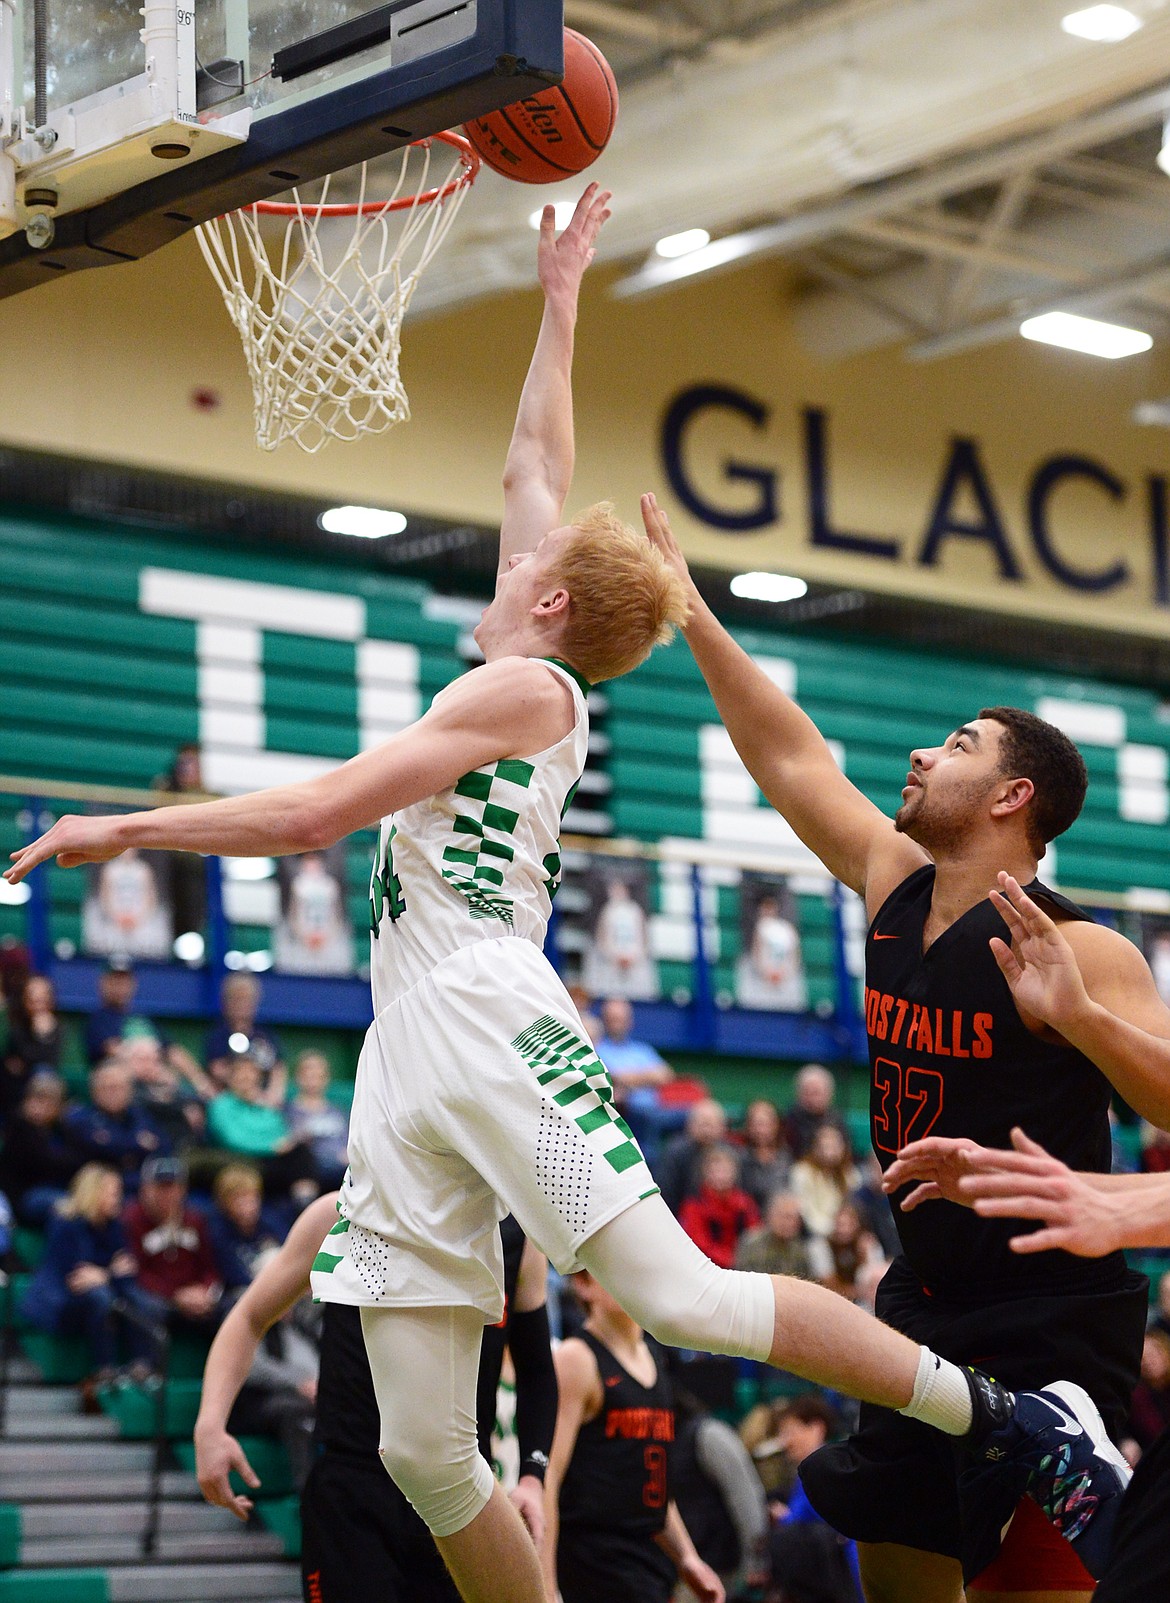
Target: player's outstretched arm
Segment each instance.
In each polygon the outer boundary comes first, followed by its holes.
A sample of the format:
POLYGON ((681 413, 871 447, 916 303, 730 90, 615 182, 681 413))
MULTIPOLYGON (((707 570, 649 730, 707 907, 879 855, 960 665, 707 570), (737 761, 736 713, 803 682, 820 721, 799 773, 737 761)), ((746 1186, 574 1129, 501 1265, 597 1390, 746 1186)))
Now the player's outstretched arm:
POLYGON ((571 379, 579 287, 584 273, 593 259, 596 239, 607 217, 610 194, 592 182, 582 195, 570 224, 558 238, 551 204, 543 209, 538 250, 538 272, 545 299, 542 321, 521 399, 504 472, 505 509, 501 527, 499 568, 506 571, 511 556, 532 551, 544 535, 560 524, 574 469, 573 401, 571 379))
POLYGON ((534 660, 516 657, 501 659, 462 677, 440 694, 422 720, 318 779, 222 800, 104 818, 65 815, 44 835, 15 853, 4 878, 15 884, 39 864, 53 857, 65 868, 109 859, 130 847, 180 850, 228 856, 270 856, 322 849, 358 829, 370 827, 387 814, 446 789, 472 769, 502 758, 529 755, 557 742, 571 726, 571 702, 566 688, 534 660))
POLYGON ((688 582, 691 611, 683 632, 737 751, 763 794, 836 877, 866 897, 872 914, 899 880, 929 860, 923 850, 895 831, 892 822, 844 776, 816 725, 791 698, 778 688, 717 620, 694 585, 666 515, 652 494, 642 497, 642 515, 649 538, 688 582))
POLYGON ((255 1489, 260 1483, 237 1440, 227 1432, 227 1419, 250 1370, 259 1342, 268 1329, 308 1290, 310 1268, 323 1240, 336 1219, 336 1192, 318 1199, 298 1217, 278 1254, 268 1263, 230 1311, 216 1335, 205 1366, 199 1412, 194 1430, 197 1478, 205 1500, 228 1509, 245 1521, 253 1505, 250 1499, 231 1490, 229 1472, 237 1470, 247 1485, 255 1489))

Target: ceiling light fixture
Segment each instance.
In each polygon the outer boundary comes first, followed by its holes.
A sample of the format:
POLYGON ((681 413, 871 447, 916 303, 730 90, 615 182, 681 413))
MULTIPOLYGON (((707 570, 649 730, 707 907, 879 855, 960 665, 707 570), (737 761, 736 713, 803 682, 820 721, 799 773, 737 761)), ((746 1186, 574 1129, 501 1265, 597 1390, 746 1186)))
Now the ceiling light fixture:
POLYGON ((740 598, 772 603, 786 602, 804 597, 808 590, 808 584, 798 577, 767 572, 755 571, 737 575, 730 580, 731 593, 740 598))
MULTIPOLYGON (((571 200, 562 200, 550 203, 554 206, 555 218, 555 226, 558 231, 563 231, 571 221, 575 211, 577 202, 571 200)), ((529 226, 536 231, 540 230, 544 207, 542 206, 531 213, 528 218, 529 226)))
POLYGON ((327 532, 368 539, 377 539, 399 534, 405 531, 409 520, 400 512, 360 506, 346 505, 331 508, 322 513, 318 519, 319 526, 327 532))
POLYGON ((1142 27, 1142 20, 1126 7, 1114 4, 1095 4, 1067 15, 1061 21, 1062 30, 1071 35, 1094 42, 1119 42, 1129 37, 1142 27))
POLYGON ((1109 359, 1116 359, 1144 352, 1152 347, 1153 339, 1145 332, 1065 312, 1051 312, 1025 320, 1020 327, 1020 334, 1027 339, 1109 359))
POLYGON ((1170 175, 1170 116, 1164 122, 1160 149, 1156 159, 1156 164, 1165 174, 1170 175))
POLYGON ((707 230, 702 228, 693 228, 661 238, 655 246, 655 252, 659 257, 667 259, 676 259, 709 245, 711 236, 707 230))

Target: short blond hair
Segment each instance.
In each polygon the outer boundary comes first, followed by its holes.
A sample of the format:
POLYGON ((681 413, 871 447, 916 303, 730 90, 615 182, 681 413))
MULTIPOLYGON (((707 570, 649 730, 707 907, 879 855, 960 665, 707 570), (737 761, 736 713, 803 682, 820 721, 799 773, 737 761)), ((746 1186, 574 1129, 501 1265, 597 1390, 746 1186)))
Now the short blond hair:
POLYGON ((250 1165, 238 1163, 230 1163, 220 1170, 213 1183, 212 1189, 214 1200, 222 1207, 235 1196, 245 1192, 252 1192, 263 1196, 263 1181, 259 1170, 250 1165))
POLYGON ((80 1169, 71 1181, 67 1197, 58 1206, 57 1211, 64 1217, 80 1217, 90 1223, 94 1222, 99 1199, 103 1188, 111 1177, 121 1182, 121 1177, 113 1167, 97 1162, 89 1162, 80 1169))
POLYGON ((616 678, 638 666, 656 645, 666 644, 687 619, 689 610, 684 582, 647 538, 620 519, 611 503, 603 502, 590 507, 573 519, 574 538, 566 543, 558 563, 559 575, 570 594, 570 612, 560 647, 565 656, 591 683, 616 678))

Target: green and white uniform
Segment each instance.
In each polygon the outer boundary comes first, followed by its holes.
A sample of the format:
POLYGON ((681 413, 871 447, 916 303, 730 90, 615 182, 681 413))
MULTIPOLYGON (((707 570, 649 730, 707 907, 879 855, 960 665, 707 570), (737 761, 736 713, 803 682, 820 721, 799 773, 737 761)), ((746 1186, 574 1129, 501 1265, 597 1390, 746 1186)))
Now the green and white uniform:
POLYGON ((582 681, 560 663, 546 667, 572 689, 574 726, 559 743, 525 760, 503 760, 463 776, 454 787, 383 820, 371 886, 371 978, 375 1016, 359 1060, 340 1220, 314 1264, 313 1292, 320 1300, 380 1306, 472 1306, 493 1322, 501 1317, 504 1297, 497 1221, 509 1211, 562 1273, 577 1268, 577 1247, 609 1220, 657 1189, 628 1127, 614 1109, 609 1078, 583 1033, 574 1005, 541 950, 560 873, 559 829, 586 762, 588 719, 582 681))

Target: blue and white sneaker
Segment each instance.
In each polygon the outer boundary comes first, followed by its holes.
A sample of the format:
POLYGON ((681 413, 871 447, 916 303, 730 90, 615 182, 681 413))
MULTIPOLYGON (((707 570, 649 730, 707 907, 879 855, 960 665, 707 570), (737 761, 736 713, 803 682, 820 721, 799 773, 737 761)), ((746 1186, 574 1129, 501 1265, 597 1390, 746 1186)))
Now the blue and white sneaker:
POLYGON ((1109 1438, 1096 1405, 1082 1388, 1064 1380, 1034 1392, 1012 1393, 976 1371, 967 1371, 976 1413, 970 1444, 973 1457, 989 1468, 1001 1464, 1005 1478, 1013 1479, 1030 1496, 1072 1546, 1091 1575, 1099 1579, 1107 1563, 1117 1513, 1133 1472, 1109 1438))

